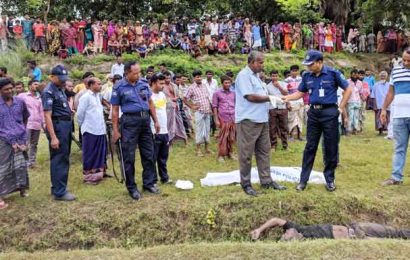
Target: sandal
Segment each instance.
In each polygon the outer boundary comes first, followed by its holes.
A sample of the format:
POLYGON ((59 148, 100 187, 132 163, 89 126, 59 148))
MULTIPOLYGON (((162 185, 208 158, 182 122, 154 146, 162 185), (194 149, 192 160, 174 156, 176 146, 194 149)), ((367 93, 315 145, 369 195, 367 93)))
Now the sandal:
POLYGON ((198 157, 204 157, 204 155, 201 151, 197 151, 196 154, 198 157))

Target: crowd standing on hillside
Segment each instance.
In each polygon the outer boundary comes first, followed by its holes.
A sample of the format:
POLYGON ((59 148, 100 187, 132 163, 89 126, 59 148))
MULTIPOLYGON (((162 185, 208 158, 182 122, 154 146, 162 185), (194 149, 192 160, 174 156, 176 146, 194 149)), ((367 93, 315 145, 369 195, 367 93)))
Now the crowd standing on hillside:
POLYGON ((252 50, 266 51, 275 50, 287 51, 305 49, 316 49, 323 52, 337 52, 343 50, 351 52, 385 53, 393 53, 400 52, 410 44, 410 31, 396 29, 392 27, 381 30, 376 33, 362 31, 354 27, 347 29, 343 26, 332 23, 326 24, 322 22, 314 24, 308 23, 304 24, 284 22, 274 22, 270 24, 266 21, 258 21, 243 17, 220 18, 207 16, 202 19, 192 18, 178 18, 158 20, 136 21, 127 21, 80 19, 53 21, 46 23, 40 18, 33 18, 26 14, 23 18, 16 18, 12 16, 3 16, 0 22, 0 51, 6 51, 10 42, 17 40, 23 40, 28 48, 36 53, 40 52, 58 56, 63 59, 78 53, 90 56, 100 53, 118 55, 124 53, 134 53, 143 58, 156 50, 167 48, 179 50, 189 53, 194 57, 198 57, 206 53, 210 55, 218 54, 239 53, 247 54, 252 50))
POLYGON ((63 65, 58 65, 51 70, 47 83, 42 81, 42 72, 34 61, 28 62, 30 80, 27 87, 21 82, 16 82, 7 75, 7 68, 0 68, 0 144, 1 148, 0 187, 0 209, 7 207, 4 197, 17 190, 24 197, 29 186, 28 170, 36 167, 36 153, 41 130, 45 131, 49 143, 50 157, 51 192, 56 200, 71 201, 76 197, 67 190, 67 183, 70 164, 71 142, 75 141, 82 149, 84 184, 96 185, 107 177, 107 156, 119 153, 126 187, 131 197, 136 200, 142 197, 135 182, 135 154, 137 145, 141 158, 143 182, 142 188, 147 192, 159 194, 158 177, 162 184, 173 183, 166 168, 171 145, 178 141, 187 142, 192 138, 196 145, 196 156, 201 157, 214 154, 210 148, 212 136, 217 138, 218 146, 217 160, 222 163, 226 160, 239 160, 242 187, 248 195, 256 195, 249 182, 252 153, 256 156, 262 187, 282 190, 287 188, 272 181, 269 174, 270 154, 278 149, 278 138, 285 151, 294 140, 304 141, 302 130, 307 123, 306 146, 303 161, 302 179, 297 188, 300 192, 305 189, 319 141, 323 132, 325 171, 328 191, 335 190, 334 171, 339 163, 338 143, 340 133, 348 136, 362 133, 364 121, 369 115, 365 110, 372 110, 375 114, 375 127, 380 135, 388 131, 386 138, 396 141, 392 177, 385 181, 383 185, 393 185, 402 183, 409 131, 408 120, 409 116, 410 49, 406 49, 401 57, 397 56, 391 62, 392 69, 390 78, 388 71, 380 71, 377 79, 371 70, 339 71, 324 65, 322 51, 308 50, 304 63, 306 70, 300 70, 298 65, 293 65, 281 75, 276 69, 265 73, 263 52, 253 51, 248 55, 248 64, 236 77, 230 70, 218 80, 212 71, 195 71, 190 75, 175 74, 164 64, 148 67, 144 72, 136 61, 124 63, 119 55, 104 83, 91 72, 86 72, 77 86, 68 77, 69 73, 63 65), (74 114, 78 123, 79 140, 74 135, 74 114), (234 148, 236 143, 238 149, 237 156, 234 148))

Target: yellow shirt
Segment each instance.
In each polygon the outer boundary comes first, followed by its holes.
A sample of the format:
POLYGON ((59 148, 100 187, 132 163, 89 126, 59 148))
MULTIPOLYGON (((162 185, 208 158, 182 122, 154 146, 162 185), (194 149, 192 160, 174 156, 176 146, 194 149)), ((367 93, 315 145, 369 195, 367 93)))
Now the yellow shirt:
POLYGON ((73 90, 73 92, 78 93, 82 90, 86 88, 85 84, 83 83, 79 83, 81 84, 76 85, 73 90))

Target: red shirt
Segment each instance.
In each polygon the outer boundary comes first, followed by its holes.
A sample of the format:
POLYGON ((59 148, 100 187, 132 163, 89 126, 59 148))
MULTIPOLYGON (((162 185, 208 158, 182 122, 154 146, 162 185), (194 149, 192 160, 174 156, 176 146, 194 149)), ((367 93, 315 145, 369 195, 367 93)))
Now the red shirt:
POLYGON ((40 23, 35 23, 32 28, 33 28, 34 33, 35 37, 44 37, 45 35, 45 28, 44 24, 40 23))
POLYGON ((228 47, 228 45, 226 41, 222 40, 220 40, 217 45, 217 48, 220 49, 227 49, 228 47))

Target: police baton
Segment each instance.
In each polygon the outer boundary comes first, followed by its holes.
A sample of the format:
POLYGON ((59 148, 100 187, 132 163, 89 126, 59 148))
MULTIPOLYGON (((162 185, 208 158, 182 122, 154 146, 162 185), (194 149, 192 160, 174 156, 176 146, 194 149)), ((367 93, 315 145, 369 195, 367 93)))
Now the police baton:
POLYGON ((118 153, 119 157, 120 167, 122 177, 122 181, 125 181, 125 184, 127 180, 126 179, 125 168, 124 166, 123 153, 121 140, 120 138, 117 142, 118 153))
MULTIPOLYGON (((119 179, 117 173, 116 175, 114 159, 114 154, 112 146, 112 138, 111 133, 112 129, 111 124, 110 122, 106 121, 107 131, 106 137, 108 138, 107 142, 109 149, 112 165, 113 172, 114 176, 119 183, 121 183, 124 181, 119 179)), ((110 177, 112 177, 111 175, 110 177)))

